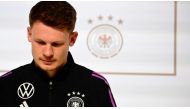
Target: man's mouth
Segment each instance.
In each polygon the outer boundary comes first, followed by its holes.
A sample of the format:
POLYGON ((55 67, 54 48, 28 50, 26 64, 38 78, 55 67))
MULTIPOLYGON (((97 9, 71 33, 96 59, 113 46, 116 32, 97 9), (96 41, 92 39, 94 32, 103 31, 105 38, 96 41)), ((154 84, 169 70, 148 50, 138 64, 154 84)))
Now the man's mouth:
POLYGON ((48 60, 40 59, 43 63, 43 64, 47 65, 51 65, 54 61, 55 60, 48 60))

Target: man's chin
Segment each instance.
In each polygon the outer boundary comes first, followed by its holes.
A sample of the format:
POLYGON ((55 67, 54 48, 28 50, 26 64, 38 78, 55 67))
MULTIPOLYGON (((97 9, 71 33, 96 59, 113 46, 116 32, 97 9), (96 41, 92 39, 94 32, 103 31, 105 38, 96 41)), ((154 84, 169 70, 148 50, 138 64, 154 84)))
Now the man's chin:
POLYGON ((47 72, 51 72, 56 70, 56 68, 52 66, 40 66, 41 69, 47 72))
POLYGON ((54 68, 50 68, 44 67, 46 68, 42 67, 41 69, 46 72, 49 77, 54 77, 56 73, 56 69, 54 68))

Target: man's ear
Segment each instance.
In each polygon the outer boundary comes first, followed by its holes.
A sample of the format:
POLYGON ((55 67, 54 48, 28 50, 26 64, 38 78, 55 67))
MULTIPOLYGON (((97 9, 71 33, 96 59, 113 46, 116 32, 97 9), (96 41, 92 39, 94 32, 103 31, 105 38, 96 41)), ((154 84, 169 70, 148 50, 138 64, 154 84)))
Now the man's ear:
POLYGON ((78 34, 78 32, 74 31, 76 32, 72 32, 72 34, 70 36, 70 41, 69 46, 73 46, 77 38, 78 34))
POLYGON ((30 43, 32 39, 31 38, 32 34, 31 31, 31 27, 27 27, 27 34, 28 40, 30 43))

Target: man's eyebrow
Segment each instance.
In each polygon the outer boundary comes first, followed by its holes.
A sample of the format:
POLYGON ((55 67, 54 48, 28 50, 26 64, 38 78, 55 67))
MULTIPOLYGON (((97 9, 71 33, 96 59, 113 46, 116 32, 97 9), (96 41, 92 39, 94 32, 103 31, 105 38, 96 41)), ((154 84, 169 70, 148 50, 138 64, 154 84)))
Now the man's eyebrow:
POLYGON ((60 41, 55 41, 51 43, 64 43, 66 42, 62 40, 60 41))
MULTIPOLYGON (((60 40, 58 41, 54 41, 50 43, 53 43, 62 44, 66 42, 64 40, 60 40)), ((35 39, 35 41, 40 42, 42 42, 47 43, 42 39, 35 39)))
POLYGON ((46 42, 44 40, 40 39, 34 39, 35 41, 46 42))

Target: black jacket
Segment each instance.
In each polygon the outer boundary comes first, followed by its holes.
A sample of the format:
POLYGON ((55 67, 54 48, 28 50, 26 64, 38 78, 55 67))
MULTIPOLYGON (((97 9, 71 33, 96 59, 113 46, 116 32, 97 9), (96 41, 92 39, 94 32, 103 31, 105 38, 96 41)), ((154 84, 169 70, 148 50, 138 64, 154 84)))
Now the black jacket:
POLYGON ((0 77, 0 106, 24 106, 22 107, 29 106, 45 106, 43 107, 50 106, 62 106, 67 107, 74 106, 97 107, 95 106, 105 107, 116 106, 115 102, 108 83, 105 78, 98 74, 84 67, 74 63, 73 58, 69 52, 67 64, 57 72, 55 78, 49 78, 46 73, 37 67, 35 65, 34 61, 30 64, 25 65, 11 71, 5 74, 0 77))

